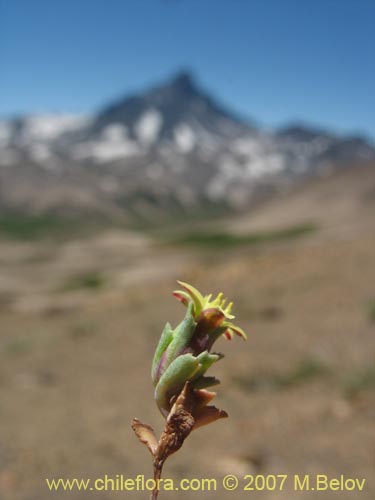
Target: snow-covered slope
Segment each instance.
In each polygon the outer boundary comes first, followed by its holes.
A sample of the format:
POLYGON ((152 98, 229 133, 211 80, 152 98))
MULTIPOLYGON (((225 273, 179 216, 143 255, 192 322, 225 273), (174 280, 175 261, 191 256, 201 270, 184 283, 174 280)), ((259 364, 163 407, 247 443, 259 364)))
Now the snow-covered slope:
POLYGON ((32 205, 35 198, 46 197, 45 185, 49 191, 47 207, 58 208, 69 200, 69 185, 80 190, 100 204, 124 207, 149 205, 166 207, 178 205, 191 207, 203 202, 216 202, 238 207, 250 203, 271 190, 280 189, 306 176, 340 167, 344 163, 363 162, 374 158, 374 149, 363 138, 339 136, 298 125, 272 132, 266 132, 242 120, 219 104, 209 95, 200 89, 192 77, 185 71, 163 84, 139 94, 121 99, 92 116, 52 115, 31 116, 0 122, 0 205, 32 205), (51 196, 51 192, 59 193, 63 189, 64 196, 51 196))

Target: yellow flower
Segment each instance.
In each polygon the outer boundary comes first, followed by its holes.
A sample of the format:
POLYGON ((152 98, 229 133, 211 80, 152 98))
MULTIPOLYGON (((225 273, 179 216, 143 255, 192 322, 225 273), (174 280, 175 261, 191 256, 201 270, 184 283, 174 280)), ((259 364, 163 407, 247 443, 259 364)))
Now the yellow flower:
POLYGON ((211 294, 203 296, 196 288, 189 284, 178 280, 178 282, 184 290, 173 291, 173 295, 187 307, 192 301, 193 305, 192 313, 197 324, 197 329, 207 331, 214 330, 219 327, 224 329, 222 334, 228 339, 232 339, 235 334, 241 337, 245 340, 247 339, 245 332, 239 327, 233 324, 232 320, 236 317, 232 314, 233 302, 227 303, 227 299, 223 298, 223 293, 219 293, 213 300, 211 294))

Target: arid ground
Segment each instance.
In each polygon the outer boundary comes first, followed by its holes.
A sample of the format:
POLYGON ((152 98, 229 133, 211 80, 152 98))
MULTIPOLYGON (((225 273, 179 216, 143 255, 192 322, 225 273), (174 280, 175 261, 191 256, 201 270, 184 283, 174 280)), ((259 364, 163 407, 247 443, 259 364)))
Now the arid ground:
MULTIPOLYGON (((159 498, 253 498, 262 500, 375 499, 374 460, 375 373, 374 362, 375 292, 375 169, 358 167, 307 183, 251 213, 203 224, 203 229, 228 235, 222 245, 219 239, 183 238, 165 241, 152 232, 109 229, 88 237, 58 240, 41 238, 26 242, 3 237, 0 246, 0 499, 11 500, 148 498, 148 492, 49 492, 44 478, 98 478, 120 474, 133 479, 139 473, 151 478, 151 456, 137 441, 129 425, 135 416, 161 430, 164 422, 155 405, 149 371, 154 349, 166 321, 175 325, 181 320, 185 310, 171 295, 178 279, 190 282, 206 293, 223 291, 233 302, 238 324, 248 333, 248 341, 221 339, 216 346, 226 357, 210 370, 223 382, 217 388, 216 405, 229 413, 229 418, 193 432, 182 448, 165 466, 164 476, 174 478, 218 478, 217 492, 162 492, 159 498), (292 491, 293 474, 325 474, 331 477, 367 478, 363 492, 292 491), (282 491, 243 491, 245 474, 287 474, 289 478, 282 491), (220 484, 226 474, 235 474, 241 479, 237 491, 226 492, 220 484), (287 228, 306 227, 310 230, 287 232, 287 228)), ((188 224, 178 229, 185 235, 190 234, 188 224)))

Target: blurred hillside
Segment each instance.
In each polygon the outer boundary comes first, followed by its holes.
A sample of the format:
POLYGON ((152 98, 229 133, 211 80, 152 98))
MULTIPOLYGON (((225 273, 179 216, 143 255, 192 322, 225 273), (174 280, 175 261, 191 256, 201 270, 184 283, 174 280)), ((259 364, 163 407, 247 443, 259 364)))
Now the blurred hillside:
MULTIPOLYGON (((374 371, 375 272, 374 253, 375 165, 352 164, 318 177, 308 176, 255 209, 208 220, 180 222, 140 231, 106 223, 89 230, 75 217, 76 227, 56 227, 54 219, 3 218, 0 251, 0 385, 2 396, 0 438, 0 496, 6 500, 51 499, 44 482, 45 477, 101 477, 105 474, 150 475, 151 465, 147 451, 140 446, 130 428, 130 419, 135 416, 162 429, 162 419, 154 405, 149 372, 153 351, 166 320, 176 325, 184 311, 171 295, 176 279, 187 280, 206 293, 222 291, 234 301, 238 324, 248 332, 249 342, 220 340, 217 348, 227 356, 213 370, 223 383, 218 387, 217 405, 227 410, 231 418, 196 431, 165 467, 165 478, 222 477, 227 474, 326 474, 337 478, 340 474, 368 479, 361 499, 374 499, 373 465, 374 371)), ((220 498, 243 498, 244 491, 219 492, 220 498)), ((274 499, 274 493, 254 492, 253 498, 274 499)), ((196 499, 197 492, 179 492, 179 498, 196 499)), ((320 492, 320 499, 336 498, 336 492, 320 492)), ((105 492, 99 498, 116 499, 120 493, 105 492)), ((291 490, 277 493, 279 499, 291 499, 291 490)), ((298 499, 315 498, 311 492, 300 492, 298 499)), ((340 492, 340 499, 354 499, 353 493, 340 492)), ((76 498, 60 491, 52 498, 76 498)), ((145 499, 148 494, 132 492, 132 498, 145 499)), ((198 493, 203 498, 218 497, 212 493, 198 493)), ((175 494, 164 492, 162 498, 176 498, 175 494)), ((79 498, 92 496, 81 491, 79 498)))

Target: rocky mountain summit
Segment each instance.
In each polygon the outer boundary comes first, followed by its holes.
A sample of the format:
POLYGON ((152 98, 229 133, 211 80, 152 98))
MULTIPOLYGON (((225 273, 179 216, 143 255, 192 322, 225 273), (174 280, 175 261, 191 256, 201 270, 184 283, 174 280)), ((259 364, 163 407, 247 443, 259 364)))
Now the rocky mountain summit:
POLYGON ((190 210, 211 205, 225 207, 240 208, 261 200, 264 196, 293 184, 309 176, 315 176, 345 165, 365 162, 375 158, 374 147, 361 137, 342 137, 303 125, 295 125, 270 132, 245 121, 226 109, 200 87, 188 72, 181 72, 168 81, 149 90, 117 100, 92 116, 50 115, 27 116, 0 121, 0 206, 4 209, 28 210, 33 212, 56 211, 86 211, 111 214, 132 212, 146 216, 173 210, 190 210))

